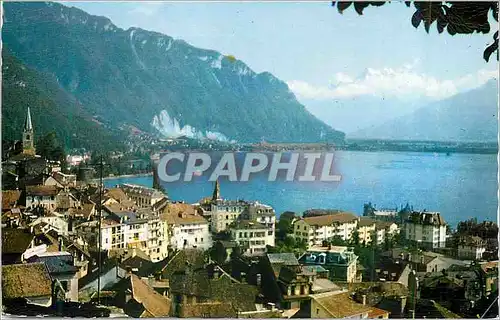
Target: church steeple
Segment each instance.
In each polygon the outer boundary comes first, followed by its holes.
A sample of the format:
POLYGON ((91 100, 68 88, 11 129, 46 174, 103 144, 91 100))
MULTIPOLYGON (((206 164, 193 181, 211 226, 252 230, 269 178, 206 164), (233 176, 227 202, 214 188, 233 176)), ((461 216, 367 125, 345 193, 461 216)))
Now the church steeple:
POLYGON ((22 139, 23 151, 24 154, 35 155, 34 138, 34 134, 32 122, 31 117, 30 108, 28 107, 27 111, 27 115, 24 127, 22 139))
POLYGON ((222 199, 220 197, 220 187, 219 182, 220 181, 216 180, 213 194, 212 199, 214 201, 222 199))

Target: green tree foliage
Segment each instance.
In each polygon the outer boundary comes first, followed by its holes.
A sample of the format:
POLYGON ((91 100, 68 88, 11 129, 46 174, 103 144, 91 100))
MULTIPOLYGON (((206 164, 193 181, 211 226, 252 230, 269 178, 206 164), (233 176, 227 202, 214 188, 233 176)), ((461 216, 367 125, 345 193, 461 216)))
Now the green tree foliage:
POLYGON ((67 169, 66 168, 66 155, 64 147, 60 142, 57 137, 56 133, 53 131, 47 134, 39 139, 36 144, 36 148, 37 154, 41 155, 42 157, 52 161, 59 161, 63 170, 67 169))
POLYGON ((356 228, 356 230, 354 230, 351 238, 350 245, 354 246, 358 246, 360 243, 359 232, 356 228))
POLYGON ((225 262, 227 258, 227 252, 222 242, 218 241, 211 247, 210 252, 210 259, 219 265, 223 265, 225 262))
POLYGON ((287 235, 284 240, 276 240, 276 244, 275 247, 268 246, 266 250, 270 253, 285 253, 289 252, 293 253, 298 257, 307 250, 307 242, 301 239, 297 239, 291 235, 287 235))
POLYGON ((287 212, 284 212, 280 215, 279 220, 276 226, 276 238, 281 240, 285 240, 286 236, 289 234, 293 233, 293 227, 292 223, 294 218, 298 218, 297 217, 296 213, 289 211, 285 211, 287 212))
MULTIPOLYGON (((413 4, 415 11, 411 19, 411 23, 416 29, 422 24, 426 32, 429 33, 431 27, 435 22, 438 33, 441 33, 446 30, 449 35, 453 36, 457 34, 469 34, 478 33, 487 34, 491 31, 491 26, 488 18, 491 13, 496 23, 491 23, 496 26, 498 22, 498 2, 475 2, 471 1, 453 2, 437 2, 419 1, 415 2, 405 1, 406 6, 409 7, 413 4)), ((339 12, 340 13, 352 6, 359 15, 363 14, 365 8, 372 6, 380 6, 385 5, 386 1, 374 2, 367 1, 363 2, 341 1, 337 2, 333 1, 332 6, 336 5, 339 12)), ((493 36, 493 42, 484 50, 483 57, 488 62, 491 55, 496 52, 498 61, 498 29, 493 36)))

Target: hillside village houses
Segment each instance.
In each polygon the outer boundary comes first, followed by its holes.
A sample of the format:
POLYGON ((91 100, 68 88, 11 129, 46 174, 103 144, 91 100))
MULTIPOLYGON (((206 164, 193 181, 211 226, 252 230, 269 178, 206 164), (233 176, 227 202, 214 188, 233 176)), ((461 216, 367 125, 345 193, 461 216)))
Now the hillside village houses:
MULTIPOLYGON (((457 268, 471 268, 475 282, 468 286, 484 286, 485 296, 495 294, 498 281, 498 262, 480 262, 475 265, 469 260, 482 260, 486 242, 475 236, 463 237, 458 244, 458 259, 433 252, 392 252, 377 263, 370 281, 364 280, 361 270, 369 266, 354 252, 357 248, 324 244, 335 238, 350 242, 356 234, 360 246, 376 243, 380 247, 386 240, 400 233, 398 222, 403 229, 406 239, 430 250, 443 248, 446 240, 446 224, 438 212, 409 212, 401 224, 395 212, 368 215, 361 217, 348 212, 337 212, 291 219, 291 228, 288 235, 307 242, 307 248, 292 252, 270 253, 271 250, 283 250, 276 235, 276 214, 271 206, 254 201, 222 199, 218 181, 211 197, 196 204, 172 201, 166 194, 158 189, 126 184, 111 188, 101 188, 93 182, 62 173, 45 162, 44 168, 32 171, 10 190, 2 190, 2 302, 16 305, 22 297, 28 306, 51 306, 57 303, 95 301, 98 285, 102 292, 100 303, 120 309, 129 316, 254 317, 372 317, 386 318, 391 314, 403 317, 408 294, 406 278, 411 268, 429 283, 434 283, 432 277, 444 276, 442 271, 457 268), (217 262, 207 252, 216 240, 233 253, 217 262), (375 302, 368 295, 381 295, 391 303, 375 302), (395 293, 386 293, 395 286, 395 293), (398 305, 389 312, 390 306, 398 305)), ((33 128, 29 111, 23 136, 22 161, 37 160, 33 140, 33 128)))

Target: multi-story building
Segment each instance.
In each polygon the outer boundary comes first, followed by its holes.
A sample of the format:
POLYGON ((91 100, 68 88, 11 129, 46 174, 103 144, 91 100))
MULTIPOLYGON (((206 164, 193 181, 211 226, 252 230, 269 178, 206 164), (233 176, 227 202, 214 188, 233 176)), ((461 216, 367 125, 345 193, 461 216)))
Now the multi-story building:
POLYGON ((398 225, 394 222, 385 220, 376 220, 369 217, 364 216, 360 218, 358 224, 358 231, 359 243, 367 245, 372 243, 373 240, 376 239, 378 245, 382 245, 386 240, 391 238, 400 232, 398 225))
POLYGON ((268 205, 262 204, 256 201, 234 200, 225 200, 220 197, 220 184, 216 181, 212 198, 205 199, 199 206, 202 215, 207 218, 210 223, 210 231, 216 233, 227 231, 230 225, 239 220, 247 220, 260 223, 267 225, 274 230, 275 222, 276 221, 274 209, 268 205))
POLYGON ((264 224, 247 220, 238 220, 228 227, 231 229, 231 238, 237 242, 242 248, 242 254, 249 256, 255 256, 264 255, 266 252, 266 246, 275 246, 275 241, 274 230, 268 226, 264 224))
POLYGON ((42 207, 50 211, 55 211, 57 204, 56 197, 59 192, 58 188, 54 186, 45 186, 39 185, 41 186, 26 186, 26 208, 42 207))
POLYGON ((103 250, 126 249, 139 249, 149 255, 150 259, 154 262, 159 261, 167 257, 168 253, 168 235, 165 231, 165 226, 159 216, 146 209, 135 211, 117 211, 113 212, 105 219, 101 225, 101 244, 103 250))
POLYGON ((313 265, 320 266, 329 271, 329 277, 331 281, 354 282, 359 282, 360 280, 357 274, 357 266, 358 256, 354 254, 351 248, 338 246, 320 247, 322 246, 313 246, 299 258, 299 262, 304 265, 313 265))
POLYGON ((43 216, 39 217, 29 225, 31 226, 35 226, 41 224, 46 224, 47 230, 53 229, 54 230, 60 235, 62 235, 66 236, 68 233, 68 222, 64 219, 63 215, 54 213, 50 213, 50 214, 43 216))
POLYGON ((479 237, 475 236, 469 236, 461 238, 458 247, 458 258, 464 259, 481 260, 486 250, 486 242, 479 237))
POLYGON ((427 249, 444 248, 446 241, 446 224, 442 216, 439 212, 428 212, 425 211, 421 212, 413 212, 409 214, 408 218, 405 222, 405 239, 410 242, 415 243, 422 247, 427 249))
POLYGON ((168 203, 160 219, 165 222, 169 240, 169 244, 173 249, 182 250, 182 249, 197 248, 205 250, 210 248, 212 244, 211 235, 209 231, 209 224, 207 220, 196 212, 195 207, 189 204, 181 203, 168 203))
POLYGON ((381 240, 379 239, 378 238, 378 232, 376 236, 375 237, 376 227, 376 221, 373 219, 366 217, 360 217, 357 228, 358 235, 359 239, 359 243, 362 244, 367 245, 372 243, 373 238, 377 237, 377 242, 381 240))
POLYGON ((124 184, 119 186, 129 198, 135 202, 139 207, 150 207, 152 206, 166 197, 165 194, 155 189, 139 185, 128 184, 124 184))
POLYGON ((353 232, 357 227, 358 221, 358 217, 351 213, 345 212, 341 212, 337 213, 303 218, 294 222, 293 227, 293 232, 296 239, 300 239, 306 241, 310 246, 317 245, 321 245, 323 241, 331 239, 337 236, 344 240, 349 241, 352 237, 353 232))

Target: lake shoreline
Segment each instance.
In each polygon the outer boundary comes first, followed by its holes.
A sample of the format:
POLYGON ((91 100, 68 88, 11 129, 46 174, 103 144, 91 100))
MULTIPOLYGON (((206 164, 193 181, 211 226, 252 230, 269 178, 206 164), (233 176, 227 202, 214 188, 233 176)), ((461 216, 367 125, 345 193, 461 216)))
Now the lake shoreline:
POLYGON ((132 174, 122 175, 118 175, 103 177, 103 181, 106 180, 120 179, 124 178, 128 178, 143 177, 152 176, 152 173, 140 173, 138 174, 132 174))

